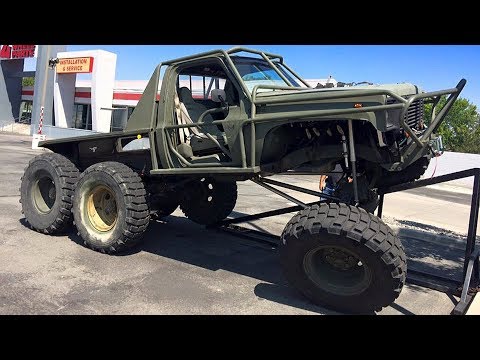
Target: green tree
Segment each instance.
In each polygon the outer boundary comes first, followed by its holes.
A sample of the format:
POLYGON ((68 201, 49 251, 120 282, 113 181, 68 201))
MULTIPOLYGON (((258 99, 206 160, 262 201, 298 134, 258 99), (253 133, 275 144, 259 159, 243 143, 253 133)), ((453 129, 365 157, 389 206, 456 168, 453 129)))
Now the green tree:
POLYGON ((24 77, 22 80, 22 86, 34 86, 35 78, 33 77, 24 77))
POLYGON ((480 125, 478 125, 475 130, 471 133, 469 135, 462 149, 462 152, 469 153, 480 154, 480 125))
MULTIPOLYGON (((478 112, 477 107, 465 98, 458 98, 443 121, 438 130, 438 134, 442 136, 445 148, 449 151, 480 154, 480 116, 478 112)), ((428 125, 432 108, 432 104, 426 104, 425 111, 428 125)), ((437 106, 437 113, 442 109, 446 102, 446 96, 442 97, 437 106)))

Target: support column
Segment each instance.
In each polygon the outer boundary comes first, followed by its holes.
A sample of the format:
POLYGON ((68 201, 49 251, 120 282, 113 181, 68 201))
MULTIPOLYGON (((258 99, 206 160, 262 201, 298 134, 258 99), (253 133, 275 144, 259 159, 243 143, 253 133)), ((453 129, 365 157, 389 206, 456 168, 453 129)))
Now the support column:
POLYGON ((112 117, 112 111, 104 108, 111 108, 113 99, 113 90, 115 81, 116 63, 116 54, 101 50, 96 50, 95 53, 92 77, 91 95, 92 115, 92 130, 105 133, 110 132, 111 121, 112 117))
POLYGON ((0 73, 0 122, 4 123, 7 122, 14 122, 19 116, 21 100, 22 84, 22 77, 17 74, 23 73, 24 59, 11 60, 4 60, 0 61, 1 70, 0 73))
POLYGON ((38 50, 36 68, 33 103, 31 127, 31 135, 38 126, 40 115, 40 111, 42 95, 42 92, 44 81, 46 81, 45 93, 44 116, 43 125, 52 125, 53 113, 54 86, 54 80, 55 70, 48 68, 48 59, 57 57, 58 52, 66 51, 66 45, 39 45, 38 50), (50 52, 48 55, 48 47, 50 47, 50 52))

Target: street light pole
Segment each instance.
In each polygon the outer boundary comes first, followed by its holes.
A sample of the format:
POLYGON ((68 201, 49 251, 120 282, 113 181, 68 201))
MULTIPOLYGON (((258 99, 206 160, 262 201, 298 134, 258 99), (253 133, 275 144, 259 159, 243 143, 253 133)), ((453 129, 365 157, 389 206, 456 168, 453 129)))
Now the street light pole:
POLYGON ((44 68, 42 69, 44 73, 43 81, 41 90, 40 105, 41 103, 40 110, 40 115, 38 132, 40 135, 42 131, 41 131, 43 123, 43 117, 45 105, 46 92, 48 80, 49 62, 50 57, 51 53, 51 45, 46 45, 46 52, 45 56, 46 60, 44 63, 44 68))

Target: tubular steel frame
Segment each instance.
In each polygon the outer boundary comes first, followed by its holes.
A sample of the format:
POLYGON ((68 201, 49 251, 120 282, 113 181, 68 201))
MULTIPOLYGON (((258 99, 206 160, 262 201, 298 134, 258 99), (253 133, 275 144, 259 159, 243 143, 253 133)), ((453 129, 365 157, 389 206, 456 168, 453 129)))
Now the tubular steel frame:
MULTIPOLYGON (((260 170, 255 161, 256 157, 256 124, 260 122, 277 121, 288 119, 290 123, 304 121, 309 118, 322 117, 333 115, 344 115, 377 111, 401 109, 400 124, 412 140, 404 152, 403 156, 406 160, 415 155, 415 150, 422 149, 429 145, 430 137, 440 124, 463 89, 466 83, 465 79, 460 80, 455 88, 416 94, 406 99, 387 89, 357 89, 327 92, 319 92, 314 89, 293 86, 275 64, 276 60, 304 84, 307 84, 302 78, 285 65, 281 56, 251 49, 240 47, 236 47, 229 50, 214 50, 197 55, 177 59, 162 63, 162 65, 176 64, 191 60, 216 56, 222 56, 251 104, 251 111, 250 118, 241 121, 241 129, 239 133, 241 156, 241 164, 231 163, 223 163, 192 164, 181 157, 167 140, 167 145, 170 151, 193 173, 199 173, 211 170, 216 173, 228 174, 233 173, 239 173, 238 169, 242 169, 247 173, 258 173, 260 170), (302 101, 342 99, 352 97, 381 95, 394 98, 398 103, 379 105, 371 105, 359 108, 314 110, 275 113, 257 116, 257 106, 271 104, 283 104, 300 101, 282 95, 266 97, 259 95, 259 89, 274 90, 303 91, 302 101), (260 85, 255 86, 250 92, 229 55, 245 52, 261 56, 278 74, 290 86, 260 85), (405 122, 405 115, 412 104, 419 99, 433 99, 434 107, 430 126, 419 136, 405 122), (244 138, 244 128, 250 124, 250 164, 247 164, 247 149, 244 138), (449 95, 446 103, 440 111, 435 116, 435 108, 441 95, 449 95)), ((174 129, 195 127, 200 128, 206 125, 226 125, 233 120, 216 120, 207 124, 203 122, 203 118, 210 113, 208 109, 196 123, 168 125, 163 127, 164 136, 168 138, 170 130, 174 129)), ((167 169, 153 169, 152 174, 175 174, 179 171, 175 167, 167 169)), ((403 164, 399 163, 395 165, 399 170, 403 164)), ((185 168, 181 168, 181 172, 185 172, 185 168)))

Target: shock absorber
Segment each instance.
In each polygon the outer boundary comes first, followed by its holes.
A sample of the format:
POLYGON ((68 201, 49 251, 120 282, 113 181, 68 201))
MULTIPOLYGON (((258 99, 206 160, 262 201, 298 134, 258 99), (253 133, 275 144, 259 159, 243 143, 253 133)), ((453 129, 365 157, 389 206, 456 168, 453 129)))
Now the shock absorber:
POLYGON ((349 169, 349 164, 348 151, 346 137, 342 128, 340 125, 337 125, 337 131, 340 133, 341 137, 341 141, 343 150, 342 154, 344 158, 346 169, 349 169))
POLYGON ((354 141, 353 128, 353 124, 351 119, 348 119, 348 125, 350 152, 351 167, 352 172, 353 184, 354 196, 355 206, 359 206, 358 185, 357 181, 356 162, 356 158, 354 141))

